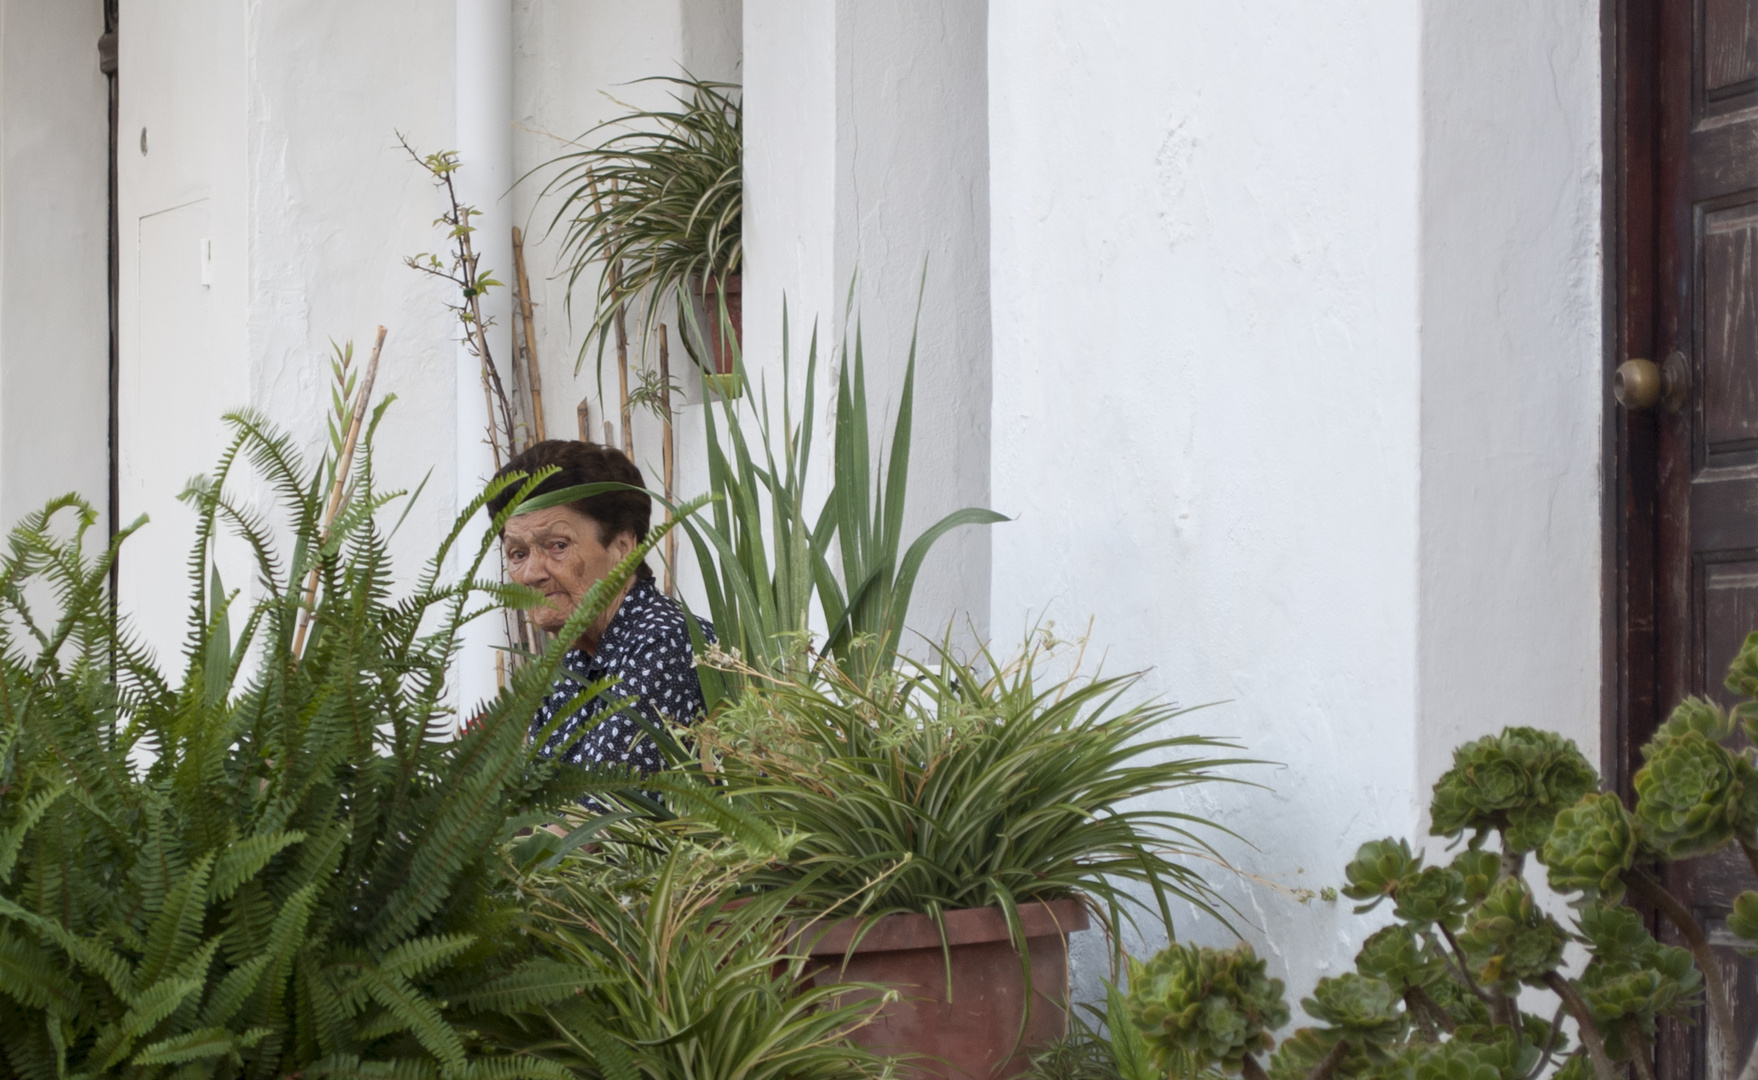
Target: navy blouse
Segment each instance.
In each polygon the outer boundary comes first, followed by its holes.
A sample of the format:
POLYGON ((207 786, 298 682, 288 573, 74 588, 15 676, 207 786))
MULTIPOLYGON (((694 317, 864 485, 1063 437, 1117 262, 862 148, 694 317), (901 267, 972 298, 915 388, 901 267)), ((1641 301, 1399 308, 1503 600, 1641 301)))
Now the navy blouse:
MULTIPOLYGON (((569 702, 591 684, 608 677, 614 684, 584 704, 557 728, 539 753, 580 765, 625 764, 649 774, 664 768, 664 760, 653 741, 629 713, 634 712, 659 727, 666 721, 688 723, 701 716, 705 706, 682 607, 659 591, 652 580, 637 580, 627 593, 592 654, 577 648, 566 652, 559 674, 531 722, 530 733, 535 738, 569 702)), ((711 625, 699 623, 706 641, 715 641, 711 625)))

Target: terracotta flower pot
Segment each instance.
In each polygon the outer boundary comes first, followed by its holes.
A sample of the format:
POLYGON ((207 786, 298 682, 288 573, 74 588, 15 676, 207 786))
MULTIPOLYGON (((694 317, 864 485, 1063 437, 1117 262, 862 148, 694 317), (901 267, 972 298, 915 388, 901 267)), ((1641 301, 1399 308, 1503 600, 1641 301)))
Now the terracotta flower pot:
POLYGON ((734 344, 742 345, 742 275, 736 272, 720 278, 712 278, 698 285, 697 294, 701 301, 707 322, 714 373, 718 375, 730 375, 734 368, 734 344), (723 292, 727 316, 732 332, 730 341, 725 335, 720 317, 721 296, 723 292))
POLYGON ((1027 993, 1018 954, 1010 942, 1005 918, 999 907, 951 911, 943 915, 951 954, 952 992, 948 1001, 945 956, 938 927, 929 915, 892 914, 869 926, 851 953, 848 946, 856 931, 855 919, 838 922, 819 935, 806 935, 812 957, 826 964, 814 973, 816 982, 872 982, 896 988, 900 999, 883 1007, 872 1022, 852 1034, 853 1041, 880 1052, 916 1055, 907 1070, 922 1076, 960 1080, 1004 1080, 1025 1071, 1030 1052, 1066 1033, 1065 1005, 1069 990, 1067 935, 1088 927, 1087 911, 1077 899, 1020 904, 1032 978, 1032 1008, 1021 1039, 1020 1023, 1027 993))

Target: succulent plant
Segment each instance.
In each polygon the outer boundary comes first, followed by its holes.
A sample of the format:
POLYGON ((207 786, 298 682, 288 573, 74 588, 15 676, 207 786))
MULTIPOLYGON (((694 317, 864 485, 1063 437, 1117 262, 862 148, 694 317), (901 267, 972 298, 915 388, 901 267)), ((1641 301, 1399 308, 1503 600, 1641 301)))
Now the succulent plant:
POLYGON ((1311 997, 1302 1000, 1302 1006, 1310 1016, 1332 1026, 1344 1037, 1369 1045, 1381 1043, 1395 1038, 1402 1033, 1406 1020, 1400 995, 1385 980, 1347 971, 1342 975, 1320 979, 1311 997))
POLYGON ((1460 852, 1453 860, 1452 869, 1460 875, 1463 887, 1463 901, 1468 907, 1477 905, 1485 898, 1499 876, 1502 862, 1497 853, 1479 848, 1468 847, 1460 852))
POLYGON ((1758 943, 1758 892, 1747 890, 1737 895, 1727 920, 1727 926, 1730 931, 1746 941, 1758 943))
POLYGON ((1713 702, 1695 696, 1686 698, 1674 708, 1666 721, 1659 726, 1644 749, 1656 747, 1676 737, 1694 732, 1718 743, 1732 735, 1733 721, 1713 702))
POLYGON ((1511 877, 1500 880, 1481 904, 1468 917, 1466 931, 1459 936, 1459 944, 1483 981, 1499 986, 1507 992, 1516 992, 1520 982, 1536 983, 1560 964, 1565 940, 1564 930, 1538 906, 1522 878, 1511 877))
POLYGON ((1464 888, 1461 876, 1449 867, 1428 867, 1402 881, 1395 890, 1395 915, 1419 928, 1437 923, 1449 930, 1457 930, 1465 910, 1463 895, 1464 888))
POLYGON ((1646 1040, 1653 1037, 1658 1016, 1685 1016, 1696 1004, 1702 981, 1688 950, 1663 945, 1651 936, 1636 912, 1629 909, 1594 902, 1583 909, 1578 925, 1582 935, 1591 944, 1593 957, 1578 980, 1581 995, 1604 1034, 1607 1052, 1615 1059, 1626 1060, 1634 1050, 1629 1041, 1631 1019, 1646 1040))
POLYGON ((1425 988, 1425 992, 1459 1025, 1486 1024, 1490 1020, 1487 1006, 1479 997, 1455 978, 1450 977, 1425 988))
POLYGON ((1520 1067, 1520 1051, 1509 1037, 1496 1037, 1488 1031, 1473 1032, 1462 1029, 1447 1042, 1428 1046, 1414 1058, 1408 1071, 1409 1080, 1517 1080, 1526 1073, 1520 1067))
POLYGON ((1595 1080, 1595 1072, 1587 1055, 1583 1052, 1579 1052, 1566 1060, 1552 1076, 1550 1080, 1595 1080))
POLYGON ((1344 896, 1365 902, 1354 909, 1357 914, 1371 910, 1387 897, 1394 894, 1402 882, 1422 870, 1422 858, 1413 854, 1407 840, 1387 838, 1362 844, 1344 872, 1348 883, 1341 891, 1344 896))
POLYGON ((1639 848, 1636 821, 1617 794, 1599 793, 1585 795, 1578 803, 1559 812, 1539 855, 1547 867, 1549 886, 1560 892, 1582 891, 1590 898, 1601 898, 1612 904, 1621 900, 1626 889, 1621 876, 1633 866, 1639 848))
MULTIPOLYGON (((1279 1046, 1270 1061, 1268 1072, 1269 1080, 1307 1080, 1313 1070, 1335 1048, 1339 1035, 1335 1032, 1306 1027, 1299 1029, 1279 1046)), ((1345 1051, 1333 1071, 1335 1077, 1363 1077, 1369 1074, 1373 1064, 1363 1049, 1352 1043, 1345 1051)))
POLYGON ((1446 978, 1445 966, 1408 925, 1393 923, 1368 937, 1356 957, 1356 968, 1363 974, 1382 979, 1400 994, 1412 987, 1426 988, 1446 978))
POLYGON ((1667 859, 1679 859, 1710 852, 1735 835, 1750 836, 1754 825, 1753 800, 1758 797, 1758 772, 1744 756, 1735 754, 1697 730, 1678 730, 1662 741, 1651 743, 1642 749, 1647 763, 1633 777, 1637 801, 1635 816, 1642 826, 1645 841, 1667 859))
POLYGON ((1499 829, 1510 851, 1527 852, 1541 845, 1557 812, 1596 788, 1599 777, 1572 741, 1555 734, 1525 727, 1508 727, 1500 733, 1461 746, 1455 751, 1453 767, 1436 783, 1431 808, 1432 834, 1451 837, 1470 829, 1478 833, 1499 829))
POLYGON ((1127 1006, 1131 1019, 1144 1036, 1161 1065, 1169 1069, 1178 1055, 1187 1055, 1197 1069, 1220 1067, 1231 1072, 1240 1072, 1245 1055, 1268 1050, 1275 1044, 1270 1033, 1290 1019, 1281 980, 1267 976, 1264 963, 1243 941, 1231 949, 1223 950, 1173 943, 1144 964, 1131 962, 1127 1006))
POLYGON ((1725 684, 1728 689, 1747 698, 1758 698, 1758 631, 1748 634, 1740 650, 1730 664, 1725 684))

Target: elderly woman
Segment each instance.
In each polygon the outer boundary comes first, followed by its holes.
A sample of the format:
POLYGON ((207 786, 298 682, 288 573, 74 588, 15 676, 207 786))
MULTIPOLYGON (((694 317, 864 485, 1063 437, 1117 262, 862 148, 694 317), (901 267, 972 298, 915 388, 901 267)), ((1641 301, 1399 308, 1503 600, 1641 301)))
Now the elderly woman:
MULTIPOLYGON (((540 752, 582 765, 625 764, 649 774, 665 766, 661 754, 631 712, 653 722, 691 722, 705 707, 682 608, 656 589, 653 572, 644 562, 567 652, 554 684, 530 724, 534 738, 587 686, 606 677, 616 681, 611 688, 586 702, 560 724, 540 752)), ((643 490, 616 490, 570 503, 515 515, 506 521, 501 540, 510 578, 543 594, 547 602, 533 611, 537 626, 557 633, 591 587, 601 580, 647 536, 653 502, 643 490)), ((616 482, 638 489, 644 486, 640 470, 617 449, 585 442, 550 440, 537 443, 512 459, 499 475, 530 474, 552 466, 559 470, 537 486, 531 496, 585 484, 616 482)), ((503 509, 519 486, 514 485, 489 503, 491 514, 503 509)), ((711 628, 703 624, 704 636, 713 641, 711 628)))

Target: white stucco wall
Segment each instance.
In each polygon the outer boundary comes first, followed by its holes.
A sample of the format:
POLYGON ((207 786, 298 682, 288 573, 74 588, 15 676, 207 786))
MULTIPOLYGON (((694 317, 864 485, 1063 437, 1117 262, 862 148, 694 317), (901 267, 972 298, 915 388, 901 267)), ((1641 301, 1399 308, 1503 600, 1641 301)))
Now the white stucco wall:
POLYGON ((98 64, 97 40, 103 29, 101 0, 72 0, 51 4, 9 0, 0 7, 0 356, 8 359, 0 365, 0 529, 9 529, 24 514, 69 491, 79 491, 106 515, 108 459, 107 198, 107 86, 98 64))
MULTIPOLYGON (((1066 629, 1093 617, 1093 643, 1112 670, 1149 669, 1146 689, 1184 703, 1221 702, 1189 719, 1189 729, 1231 736, 1276 765, 1241 772, 1270 789, 1213 789, 1174 803, 1209 813, 1256 845, 1225 848, 1258 882, 1211 873, 1251 926, 1242 928, 1299 992, 1347 963, 1370 924, 1324 901, 1298 902, 1276 888, 1332 885, 1360 841, 1421 830, 1429 787, 1458 741, 1518 721, 1564 729, 1597 754, 1599 357, 1597 12, 1587 3, 1530 7, 1444 2, 1231 8, 1137 4, 1075 14, 1050 3, 1012 3, 991 12, 990 67, 995 353, 994 506, 1020 520, 995 532, 994 621, 999 636, 1046 615, 1066 629)), ((1200 920, 1180 929, 1202 939, 1227 936, 1200 920)))
POLYGON ((1600 605, 1600 431, 1602 400, 1601 166, 1599 5, 1586 0, 1539 4, 1446 0, 1424 7, 1421 253, 1421 579, 1419 775, 1423 791, 1448 767, 1456 744, 1516 722, 1561 731, 1575 738, 1590 761, 1599 761, 1600 605))
MULTIPOLYGON (((611 128, 588 135, 593 128, 633 109, 669 108, 675 87, 643 78, 691 74, 708 80, 740 82, 741 5, 738 0, 678 0, 634 6, 609 0, 519 0, 514 9, 516 34, 514 160, 520 181, 509 196, 515 220, 522 224, 536 310, 538 352, 543 372, 547 435, 557 438, 576 438, 578 403, 590 398, 591 438, 602 439, 607 400, 613 427, 617 422, 617 380, 613 348, 606 351, 601 388, 596 347, 583 359, 580 350, 593 315, 596 280, 588 274, 576 288, 572 318, 566 306, 567 267, 562 252, 563 227, 549 231, 560 204, 557 196, 539 197, 556 170, 541 166, 577 145, 593 145, 615 133, 611 128)), ((682 393, 675 399, 676 493, 685 499, 706 489, 706 465, 701 435, 702 386, 667 312, 671 372, 682 393)), ((662 424, 653 414, 637 410, 631 421, 636 462, 656 490, 662 481, 662 424)), ((686 596, 699 603, 687 542, 680 537, 680 577, 686 596)), ((657 342, 634 341, 632 365, 657 365, 657 342)))
MULTIPOLYGON (((175 652, 181 640, 187 584, 182 573, 194 517, 174 499, 187 477, 210 468, 223 440, 220 412, 246 403, 262 408, 314 455, 321 449, 329 400, 329 341, 353 339, 362 363, 378 323, 390 328, 377 390, 399 396, 380 434, 376 463, 385 486, 427 489, 392 545, 397 564, 411 577, 453 518, 459 497, 456 322, 446 308, 448 287, 403 266, 404 256, 447 249, 434 223, 443 197, 395 141, 400 131, 423 153, 458 147, 457 28, 453 6, 419 3, 260 5, 246 9, 209 0, 132 0, 122 38, 124 68, 133 78, 123 96, 124 372, 136 376, 124 389, 124 517, 149 511, 154 523, 133 542, 123 577, 123 603, 162 652, 175 652), (213 241, 211 284, 201 285, 195 251, 201 238, 213 241), (139 128, 149 127, 149 152, 138 152, 139 128)), ((540 234, 534 187, 511 182, 559 146, 546 132, 572 137, 622 109, 605 92, 630 100, 628 80, 690 68, 715 78, 737 77, 738 0, 686 0, 645 6, 506 0, 512 17, 511 100, 503 123, 512 143, 511 168, 498 179, 464 185, 495 248, 482 267, 512 281, 503 235, 516 220, 540 234), (689 36, 682 29, 685 8, 699 20, 689 36)), ((565 315, 552 247, 535 235, 528 245, 551 434, 573 436, 575 403, 591 384, 600 420, 593 371, 572 374, 579 337, 565 315)), ((658 422, 636 424, 637 454, 658 482, 658 422)), ((679 489, 700 488, 686 452, 679 489)), ((246 585, 243 563, 231 563, 228 585, 246 585)), ((503 314, 496 359, 508 362, 503 314)))
MULTIPOLYGON (((1186 720, 1187 730, 1230 736, 1273 765, 1234 772, 1267 788, 1213 787, 1173 803, 1210 815, 1257 846, 1221 845, 1243 868, 1278 886, 1314 888, 1340 879, 1340 867, 1363 839, 1413 830, 1418 599, 1418 13, 1408 4, 1279 5, 1273 14, 1219 5, 1138 4, 1078 12, 1049 2, 1014 2, 991 9, 990 64, 994 302, 993 504, 1019 521, 995 530, 994 627, 1002 639, 1047 616, 1066 633, 1092 619, 1093 648, 1113 671, 1148 670, 1145 690, 1186 704, 1221 703, 1186 720)), ((1302 993, 1314 977, 1347 964, 1358 932, 1346 907, 1292 898, 1215 869, 1208 878, 1241 908, 1240 927, 1302 993)), ((1207 941, 1227 936, 1212 921, 1188 920, 1179 932, 1207 941)))

